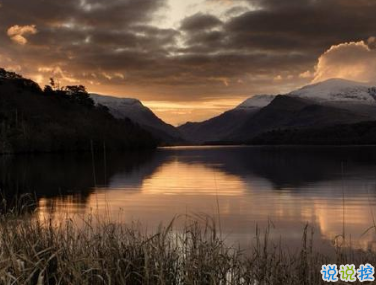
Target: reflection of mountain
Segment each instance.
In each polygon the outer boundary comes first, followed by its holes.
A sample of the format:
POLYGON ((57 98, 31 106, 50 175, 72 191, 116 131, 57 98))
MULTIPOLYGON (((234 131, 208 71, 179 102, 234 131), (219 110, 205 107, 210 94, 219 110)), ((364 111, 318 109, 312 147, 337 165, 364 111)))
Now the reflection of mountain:
POLYGON ((106 164, 102 156, 96 155, 94 167, 95 171, 95 183, 91 155, 67 155, 19 156, 11 158, 3 157, 0 161, 0 188, 7 193, 34 193, 39 197, 50 197, 80 194, 84 202, 86 198, 93 190, 94 184, 103 189, 125 189, 140 190, 147 179, 154 176, 162 169, 168 167, 172 180, 175 175, 174 171, 184 172, 189 179, 192 173, 190 169, 203 167, 207 169, 216 169, 227 175, 235 176, 251 186, 255 179, 263 179, 271 183, 273 189, 299 189, 311 184, 332 181, 338 181, 342 179, 341 168, 343 167, 345 178, 353 177, 357 175, 373 177, 376 172, 376 149, 371 147, 334 148, 314 147, 246 147, 242 148, 231 147, 227 148, 181 148, 163 149, 150 153, 125 153, 121 155, 107 155, 106 164), (179 164, 173 164, 176 160, 179 164))
POLYGON ((122 173, 126 175, 132 175, 135 171, 139 177, 139 181, 133 182, 139 186, 147 175, 154 172, 154 168, 160 164, 151 162, 154 156, 154 152, 127 152, 120 154, 107 154, 105 163, 103 155, 95 154, 94 168, 91 156, 87 154, 77 155, 52 155, 30 156, 1 157, 0 162, 0 189, 8 196, 14 195, 14 193, 30 193, 34 194, 38 197, 55 197, 79 194, 77 203, 84 203, 88 196, 92 192, 95 185, 99 185, 107 187, 111 178, 118 173, 122 173), (138 171, 141 166, 146 164, 142 172, 138 171))
MULTIPOLYGON (((99 186, 106 188, 115 189, 119 189, 140 190, 144 182, 144 180, 152 176, 160 168, 171 159, 173 159, 172 157, 163 152, 157 151, 151 153, 143 153, 144 157, 143 162, 136 165, 134 165, 134 160, 130 159, 126 156, 121 157, 116 159, 117 163, 116 165, 112 165, 113 174, 110 176, 108 176, 107 183, 99 186), (122 164, 124 163, 128 164, 128 168, 126 170, 122 164)), ((137 158, 138 154, 132 154, 137 158)))
POLYGON ((102 156, 96 155, 95 166, 96 184, 93 177, 93 165, 90 156, 61 156, 15 157, 9 160, 0 159, 0 187, 13 193, 19 189, 35 192, 40 199, 39 204, 38 217, 51 217, 58 222, 70 216, 98 213, 99 217, 108 217, 128 223, 139 221, 151 230, 161 223, 169 223, 174 216, 186 213, 195 215, 203 213, 216 217, 220 212, 221 222, 225 234, 229 233, 234 240, 240 239, 245 245, 254 235, 254 223, 264 227, 271 219, 277 226, 278 232, 275 232, 274 238, 281 237, 293 246, 300 241, 305 222, 315 226, 318 240, 329 240, 342 232, 342 221, 346 221, 346 232, 359 242, 362 249, 372 245, 376 239, 371 233, 366 237, 358 238, 372 223, 369 207, 375 206, 376 202, 375 190, 376 156, 376 148, 368 147, 359 148, 258 147, 222 148, 177 148, 161 149, 151 153, 131 153, 120 155, 107 155, 106 167, 102 156))
POLYGON ((376 149, 371 147, 348 147, 344 148, 326 147, 250 147, 246 148, 230 147, 229 148, 179 149, 172 151, 182 162, 195 164, 202 163, 221 170, 227 173, 239 176, 243 179, 251 183, 254 176, 263 178, 272 183, 274 189, 291 188, 300 188, 309 184, 325 181, 336 181, 341 179, 341 168, 343 164, 345 175, 373 175, 376 171, 376 149))

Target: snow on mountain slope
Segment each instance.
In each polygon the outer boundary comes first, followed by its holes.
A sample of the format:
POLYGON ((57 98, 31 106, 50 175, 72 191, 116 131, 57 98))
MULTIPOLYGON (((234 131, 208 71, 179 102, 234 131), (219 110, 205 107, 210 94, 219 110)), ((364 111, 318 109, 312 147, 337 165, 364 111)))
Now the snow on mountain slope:
POLYGON ((90 94, 91 98, 95 101, 96 104, 100 104, 105 106, 109 109, 111 114, 115 117, 120 119, 123 118, 128 118, 149 130, 154 136, 164 141, 164 142, 173 143, 182 140, 179 131, 174 127, 166 123, 155 115, 152 111, 141 103, 138 99, 128 98, 120 98, 109 96, 94 94, 90 94))
POLYGON ((355 82, 342 79, 329 79, 329 80, 315 84, 306 86, 290 93, 288 95, 298 96, 302 98, 309 99, 320 103, 331 102, 342 102, 364 104, 376 105, 376 88, 375 88, 363 83, 355 82))
POLYGON ((235 108, 201 123, 190 123, 180 126, 179 129, 188 140, 198 143, 220 141, 246 141, 256 134, 275 129, 293 127, 321 127, 334 124, 345 124, 363 121, 376 120, 376 87, 371 87, 366 84, 339 79, 332 79, 304 87, 288 94, 279 96, 273 95, 256 95, 246 100, 235 108))
POLYGON ((148 108, 144 106, 139 100, 131 98, 119 98, 108 96, 94 94, 90 94, 96 104, 100 104, 105 106, 109 108, 112 115, 118 118, 122 118, 127 117, 132 120, 140 124, 144 125, 145 124, 147 125, 155 123, 150 120, 150 118, 145 114, 151 112, 148 108))
POLYGON ((272 102, 275 99, 276 95, 256 95, 246 100, 242 103, 235 108, 237 109, 247 109, 262 108, 266 106, 272 102))

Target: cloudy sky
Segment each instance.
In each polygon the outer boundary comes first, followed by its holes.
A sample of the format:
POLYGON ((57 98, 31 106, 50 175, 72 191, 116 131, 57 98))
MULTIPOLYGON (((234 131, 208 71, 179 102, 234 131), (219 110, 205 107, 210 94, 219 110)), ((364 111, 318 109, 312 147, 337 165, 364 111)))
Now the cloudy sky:
POLYGON ((243 100, 256 94, 283 93, 306 84, 336 77, 368 82, 376 81, 376 0, 147 0, 0 0, 0 66, 20 73, 44 85, 52 76, 63 85, 72 84, 84 84, 92 92, 140 99, 166 121, 176 125, 188 121, 197 121, 206 119, 238 104, 243 100))

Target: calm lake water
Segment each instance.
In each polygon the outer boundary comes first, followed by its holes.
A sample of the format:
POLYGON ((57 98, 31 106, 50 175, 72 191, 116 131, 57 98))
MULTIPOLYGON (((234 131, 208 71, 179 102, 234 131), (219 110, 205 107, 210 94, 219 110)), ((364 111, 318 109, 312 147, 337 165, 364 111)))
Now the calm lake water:
POLYGON ((364 249, 376 247, 375 229, 363 234, 373 223, 373 215, 376 210, 376 147, 204 147, 160 149, 149 153, 109 154, 95 154, 94 164, 91 155, 52 155, 4 157, 0 158, 0 186, 9 198, 15 193, 28 192, 35 193, 38 199, 37 219, 49 216, 59 221, 66 218, 79 218, 92 213, 115 221, 129 223, 136 220, 149 229, 154 229, 162 222, 166 224, 178 215, 196 216, 209 215, 220 221, 223 235, 229 241, 239 243, 244 246, 250 245, 255 234, 256 223, 262 228, 273 223, 272 236, 283 240, 290 247, 300 243, 304 226, 308 223, 315 228, 315 242, 322 248, 328 246, 331 240, 345 231, 345 235, 351 237, 352 245, 364 249))

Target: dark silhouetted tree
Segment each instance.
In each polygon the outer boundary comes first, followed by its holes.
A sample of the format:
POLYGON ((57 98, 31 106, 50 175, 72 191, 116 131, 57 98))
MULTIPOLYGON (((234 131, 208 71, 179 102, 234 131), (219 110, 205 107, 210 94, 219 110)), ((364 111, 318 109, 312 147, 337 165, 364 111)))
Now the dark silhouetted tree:
POLYGON ((72 101, 89 108, 93 108, 95 104, 93 100, 88 93, 85 86, 81 85, 76 85, 78 86, 66 86, 65 89, 66 94, 69 96, 72 101))

